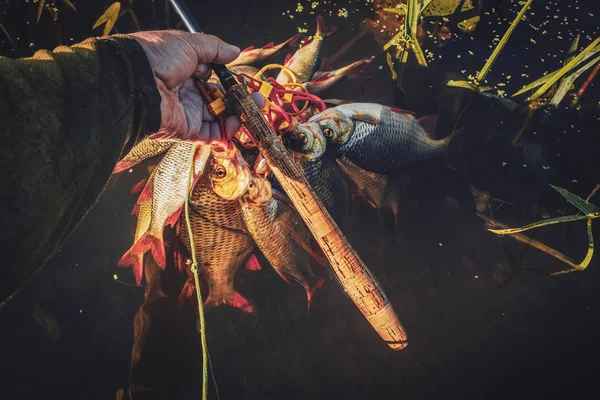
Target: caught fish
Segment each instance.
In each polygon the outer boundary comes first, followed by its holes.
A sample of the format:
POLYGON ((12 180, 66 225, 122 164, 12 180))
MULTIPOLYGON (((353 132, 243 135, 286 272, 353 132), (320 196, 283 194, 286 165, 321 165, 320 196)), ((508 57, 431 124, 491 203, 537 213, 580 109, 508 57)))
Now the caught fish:
POLYGON ((406 172, 401 182, 396 178, 388 175, 379 174, 367 171, 357 167, 351 163, 338 159, 337 162, 346 175, 353 183, 356 189, 357 194, 364 198, 372 207, 378 210, 389 208, 392 212, 394 216, 394 225, 395 233, 397 233, 399 212, 399 205, 400 197, 410 182, 410 175, 406 172))
POLYGON ((284 141, 287 148, 297 153, 295 155, 297 161, 317 161, 324 155, 326 150, 327 140, 323 133, 320 129, 316 128, 311 129, 304 124, 300 124, 284 134, 284 141))
POLYGON ((211 154, 213 159, 211 174, 211 185, 217 195, 227 200, 237 200, 244 194, 249 184, 251 175, 249 167, 238 148, 232 142, 228 142, 227 148, 224 148, 220 145, 213 145, 211 154))
POLYGON ((307 295, 309 309, 312 296, 317 289, 321 287, 323 279, 314 274, 311 268, 309 255, 305 249, 310 248, 311 234, 296 210, 283 202, 273 197, 271 186, 268 180, 258 175, 253 175, 248 191, 240 200, 244 219, 247 228, 258 247, 277 273, 289 284, 295 281, 305 288, 307 295))
POLYGON ((428 116, 417 119, 407 111, 372 103, 352 103, 334 107, 314 116, 305 124, 300 125, 306 130, 312 131, 314 136, 322 134, 327 138, 328 150, 331 155, 371 172, 387 174, 397 171, 400 167, 413 162, 431 158, 445 154, 453 134, 441 140, 434 139, 437 116, 428 116))
MULTIPOLYGON (((144 233, 148 231, 150 224, 152 212, 152 199, 146 199, 136 204, 133 213, 138 216, 135 234, 134 237, 134 243, 137 243, 144 233)), ((141 283, 144 266, 144 254, 135 253, 130 250, 122 256, 118 263, 119 267, 126 267, 131 266, 137 284, 140 285, 141 283)), ((146 185, 151 185, 150 180, 146 185)))
MULTIPOLYGON (((240 191, 241 185, 235 181, 239 175, 243 180, 250 173, 247 164, 235 164, 233 169, 223 165, 225 158, 213 157, 207 173, 199 179, 192 193, 190 201, 190 221, 198 263, 198 269, 208 286, 209 294, 205 301, 205 307, 227 304, 248 312, 253 312, 252 304, 235 290, 234 283, 235 274, 242 265, 249 260, 255 246, 252 238, 246 229, 239 200, 246 190, 240 191), (236 199, 226 200, 216 192, 227 193, 236 199), (230 176, 226 180, 222 173, 226 171, 230 176)), ((179 228, 179 237, 190 252, 191 249, 186 222, 182 219, 179 228)))
MULTIPOLYGON (((304 83, 310 81, 316 71, 317 67, 318 58, 322 43, 324 38, 335 32, 335 27, 326 26, 324 20, 321 16, 317 16, 317 29, 315 34, 312 39, 305 42, 301 48, 297 50, 293 56, 287 59, 284 65, 290 69, 297 77, 297 83, 304 83)), ((290 75, 282 71, 277 76, 276 81, 282 85, 291 81, 290 75)))
POLYGON ((191 143, 179 142, 170 149, 154 170, 152 178, 142 192, 138 201, 141 203, 150 199, 152 200, 151 218, 148 229, 133 246, 128 253, 132 255, 138 254, 143 255, 149 251, 157 264, 164 269, 166 265, 166 258, 163 237, 163 230, 166 225, 175 226, 188 195, 187 191, 191 168, 193 167, 193 176, 195 180, 201 175, 211 152, 211 146, 205 145, 201 146, 191 143))
POLYGON ((144 160, 150 158, 167 151, 173 146, 175 142, 171 141, 157 140, 145 138, 134 146, 116 165, 113 171, 113 175, 119 173, 134 166, 144 160))
MULTIPOLYGON (((333 161, 329 157, 325 156, 314 162, 303 160, 303 156, 294 151, 289 151, 302 169, 307 180, 323 204, 339 227, 344 229, 348 216, 350 204, 349 188, 346 180, 340 167, 333 161)), ((272 177, 271 182, 273 189, 280 193, 285 193, 280 184, 272 177)))
POLYGON ((335 84, 347 78, 354 78, 362 76, 362 69, 372 61, 369 59, 364 59, 355 62, 345 67, 332 71, 323 72, 319 71, 315 73, 312 80, 303 84, 303 85, 309 93, 317 94, 328 89, 335 84))
POLYGON ((297 34, 279 45, 276 45, 272 42, 259 49, 255 49, 254 46, 250 46, 243 50, 234 61, 226 65, 229 68, 242 65, 249 65, 259 63, 272 56, 287 46, 291 47, 295 47, 296 43, 300 37, 300 34, 297 34))

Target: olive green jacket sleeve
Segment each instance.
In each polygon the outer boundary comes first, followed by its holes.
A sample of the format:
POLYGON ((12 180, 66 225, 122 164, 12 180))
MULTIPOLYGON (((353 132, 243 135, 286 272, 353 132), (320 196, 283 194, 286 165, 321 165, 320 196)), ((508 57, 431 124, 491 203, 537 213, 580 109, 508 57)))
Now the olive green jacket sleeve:
POLYGON ((81 220, 103 190, 119 157, 135 142, 160 127, 160 98, 149 63, 140 45, 133 39, 118 35, 106 38, 90 39, 71 47, 61 46, 52 51, 39 51, 32 58, 20 59, 0 58, 0 209, 1 220, 0 229, 0 304, 4 301, 40 268, 61 245, 81 220))

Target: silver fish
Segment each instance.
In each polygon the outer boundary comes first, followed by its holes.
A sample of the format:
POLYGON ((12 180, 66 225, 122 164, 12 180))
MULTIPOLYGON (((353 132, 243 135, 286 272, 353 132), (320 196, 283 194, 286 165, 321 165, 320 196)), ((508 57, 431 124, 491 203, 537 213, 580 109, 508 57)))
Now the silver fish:
POLYGON ((369 59, 364 59, 355 62, 349 65, 336 70, 323 72, 318 70, 314 75, 312 80, 303 84, 304 87, 309 93, 316 94, 323 92, 344 79, 349 78, 360 77, 362 69, 372 61, 369 59))
POLYGON ((243 65, 249 65, 261 62, 277 53, 286 46, 294 47, 301 35, 297 34, 279 45, 276 45, 272 42, 261 48, 255 50, 254 46, 250 46, 240 52, 239 56, 232 62, 226 65, 230 69, 233 67, 243 65))
MULTIPOLYGON (((347 220, 350 204, 350 200, 348 184, 339 166, 333 161, 329 157, 325 156, 316 161, 308 161, 304 159, 304 156, 294 151, 289 151, 302 169, 307 180, 316 193, 323 204, 340 228, 344 229, 347 220)), ((280 193, 284 193, 284 191, 279 183, 273 177, 271 181, 273 188, 280 193)))
POLYGON ((157 264, 164 269, 166 265, 166 258, 163 235, 163 230, 166 225, 175 226, 188 195, 188 183, 191 172, 196 180, 203 172, 210 154, 210 146, 206 145, 197 146, 193 143, 185 142, 178 142, 171 148, 159 163, 138 199, 138 204, 151 200, 151 216, 148 228, 119 262, 124 264, 131 256, 140 255, 150 252, 157 264))
POLYGON ((240 200, 246 226, 258 247, 277 273, 289 284, 296 280, 306 290, 309 308, 313 293, 323 284, 323 279, 315 275, 311 268, 309 255, 305 249, 310 247, 312 237, 310 232, 295 209, 273 197, 270 182, 258 175, 254 175, 248 191, 240 200))
POLYGON ((132 167, 142 161, 167 151, 177 142, 171 141, 156 140, 148 138, 146 138, 133 146, 131 150, 117 163, 112 174, 116 174, 132 167))
POLYGON ((359 168, 351 163, 338 159, 337 162, 346 175, 353 183, 355 195, 363 197, 370 206, 380 211, 386 208, 390 209, 394 216, 394 231, 397 236, 398 234, 400 198, 410 183, 410 175, 405 171, 401 180, 393 176, 374 173, 359 168))
POLYGON ((316 136, 319 130, 327 139, 328 151, 331 155, 353 164, 365 170, 382 174, 388 174, 399 170, 401 166, 421 160, 428 159, 445 154, 453 134, 441 140, 433 139, 431 132, 435 132, 436 116, 430 116, 417 119, 407 111, 372 103, 350 103, 328 109, 314 116, 307 123, 300 125, 307 129, 313 131, 316 136))
MULTIPOLYGON (((297 76, 297 83, 304 83, 310 81, 316 71, 318 58, 322 43, 324 38, 335 32, 335 27, 326 26, 324 20, 321 16, 317 16, 317 29, 313 38, 299 49, 295 53, 291 58, 287 59, 284 65, 290 69, 297 76)), ((291 82, 291 77, 285 71, 281 71, 276 78, 277 83, 283 84, 291 82)))

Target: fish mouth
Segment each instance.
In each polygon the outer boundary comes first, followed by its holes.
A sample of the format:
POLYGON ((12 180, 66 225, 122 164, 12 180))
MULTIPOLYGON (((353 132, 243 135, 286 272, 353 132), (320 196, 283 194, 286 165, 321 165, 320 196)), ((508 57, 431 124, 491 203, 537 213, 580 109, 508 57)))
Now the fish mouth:
POLYGON ((251 172, 249 166, 243 158, 236 146, 230 142, 227 148, 213 145, 212 151, 213 159, 213 172, 211 178, 213 190, 221 197, 226 200, 237 200, 244 195, 248 187, 251 177, 251 172))
POLYGON ((299 135, 303 135, 307 139, 302 142, 302 148, 301 152, 305 159, 312 161, 317 161, 323 156, 326 150, 326 140, 318 124, 307 124, 298 126, 299 135))
POLYGON ((230 168, 229 177, 222 181, 213 181, 213 189, 220 197, 226 200, 237 200, 243 196, 247 191, 250 180, 250 170, 247 165, 243 165, 236 168, 230 168))
POLYGON ((272 188, 270 182, 257 174, 253 174, 248 185, 248 189, 241 199, 242 203, 250 205, 260 205, 265 203, 271 200, 272 196, 272 188))

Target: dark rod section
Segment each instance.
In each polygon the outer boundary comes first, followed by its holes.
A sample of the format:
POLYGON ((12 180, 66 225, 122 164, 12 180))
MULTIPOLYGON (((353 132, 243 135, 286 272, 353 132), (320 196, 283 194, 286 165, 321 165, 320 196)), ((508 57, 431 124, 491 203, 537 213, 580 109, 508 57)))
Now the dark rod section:
MULTIPOLYGON (((196 33, 202 33, 202 32, 198 24, 185 5, 182 0, 170 0, 171 4, 178 15, 189 32, 196 33)), ((237 81, 228 70, 225 65, 211 63, 210 66, 218 77, 226 91, 227 90, 238 83, 237 81)))

